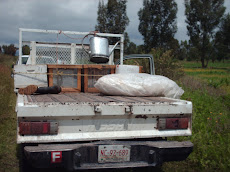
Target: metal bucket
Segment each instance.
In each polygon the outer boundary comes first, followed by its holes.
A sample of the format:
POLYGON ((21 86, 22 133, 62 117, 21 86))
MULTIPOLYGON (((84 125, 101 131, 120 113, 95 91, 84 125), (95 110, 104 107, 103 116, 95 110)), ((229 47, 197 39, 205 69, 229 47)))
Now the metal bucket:
POLYGON ((109 51, 109 47, 108 40, 107 38, 97 37, 94 37, 90 38, 90 52, 91 56, 90 60, 93 62, 98 63, 105 63, 109 61, 109 55, 110 55, 109 51))

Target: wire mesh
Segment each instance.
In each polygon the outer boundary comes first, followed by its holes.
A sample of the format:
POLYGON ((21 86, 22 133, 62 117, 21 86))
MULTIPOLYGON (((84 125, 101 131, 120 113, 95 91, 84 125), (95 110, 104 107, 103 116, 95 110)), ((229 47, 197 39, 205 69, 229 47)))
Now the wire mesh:
POLYGON ((88 53, 83 50, 82 48, 78 47, 76 48, 75 59, 75 63, 78 64, 87 64, 92 63, 90 61, 90 57, 88 53))
MULTIPOLYGON (((36 64, 71 64, 71 46, 64 46, 66 47, 55 45, 51 45, 47 44, 47 47, 45 44, 41 46, 37 45, 36 46, 36 64)), ((91 63, 89 54, 82 49, 81 46, 77 46, 75 49, 74 64, 87 64, 91 63)))

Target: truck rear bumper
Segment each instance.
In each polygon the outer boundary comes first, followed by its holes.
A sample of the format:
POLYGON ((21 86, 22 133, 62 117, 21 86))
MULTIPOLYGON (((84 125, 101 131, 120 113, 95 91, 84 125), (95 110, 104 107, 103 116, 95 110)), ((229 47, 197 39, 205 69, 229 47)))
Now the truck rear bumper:
POLYGON ((193 144, 187 141, 185 142, 163 141, 99 141, 97 142, 88 143, 58 144, 43 144, 36 146, 25 146, 24 151, 27 161, 34 167, 38 168, 63 167, 69 170, 84 169, 113 168, 140 167, 152 166, 156 166, 168 161, 178 161, 185 160, 193 150, 193 144), (130 147, 130 157, 129 161, 121 162, 113 162, 99 163, 98 158, 98 147, 101 145, 122 145, 130 147))

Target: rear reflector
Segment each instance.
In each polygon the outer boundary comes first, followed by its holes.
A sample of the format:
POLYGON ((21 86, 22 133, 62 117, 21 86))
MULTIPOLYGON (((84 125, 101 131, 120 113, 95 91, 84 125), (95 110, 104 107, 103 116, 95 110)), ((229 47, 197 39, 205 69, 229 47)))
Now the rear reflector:
POLYGON ((42 135, 53 134, 57 134, 58 127, 58 123, 56 122, 20 122, 19 125, 19 134, 22 135, 42 135))
POLYGON ((158 128, 159 130, 174 129, 186 129, 188 128, 189 118, 160 118, 158 122, 158 128))

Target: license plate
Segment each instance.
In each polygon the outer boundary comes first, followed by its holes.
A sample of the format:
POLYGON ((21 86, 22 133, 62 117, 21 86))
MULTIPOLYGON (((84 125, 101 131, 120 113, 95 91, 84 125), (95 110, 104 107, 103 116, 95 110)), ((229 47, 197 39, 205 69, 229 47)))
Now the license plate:
POLYGON ((99 145, 98 150, 98 161, 99 163, 112 162, 119 162, 130 161, 130 146, 118 145, 99 145))

